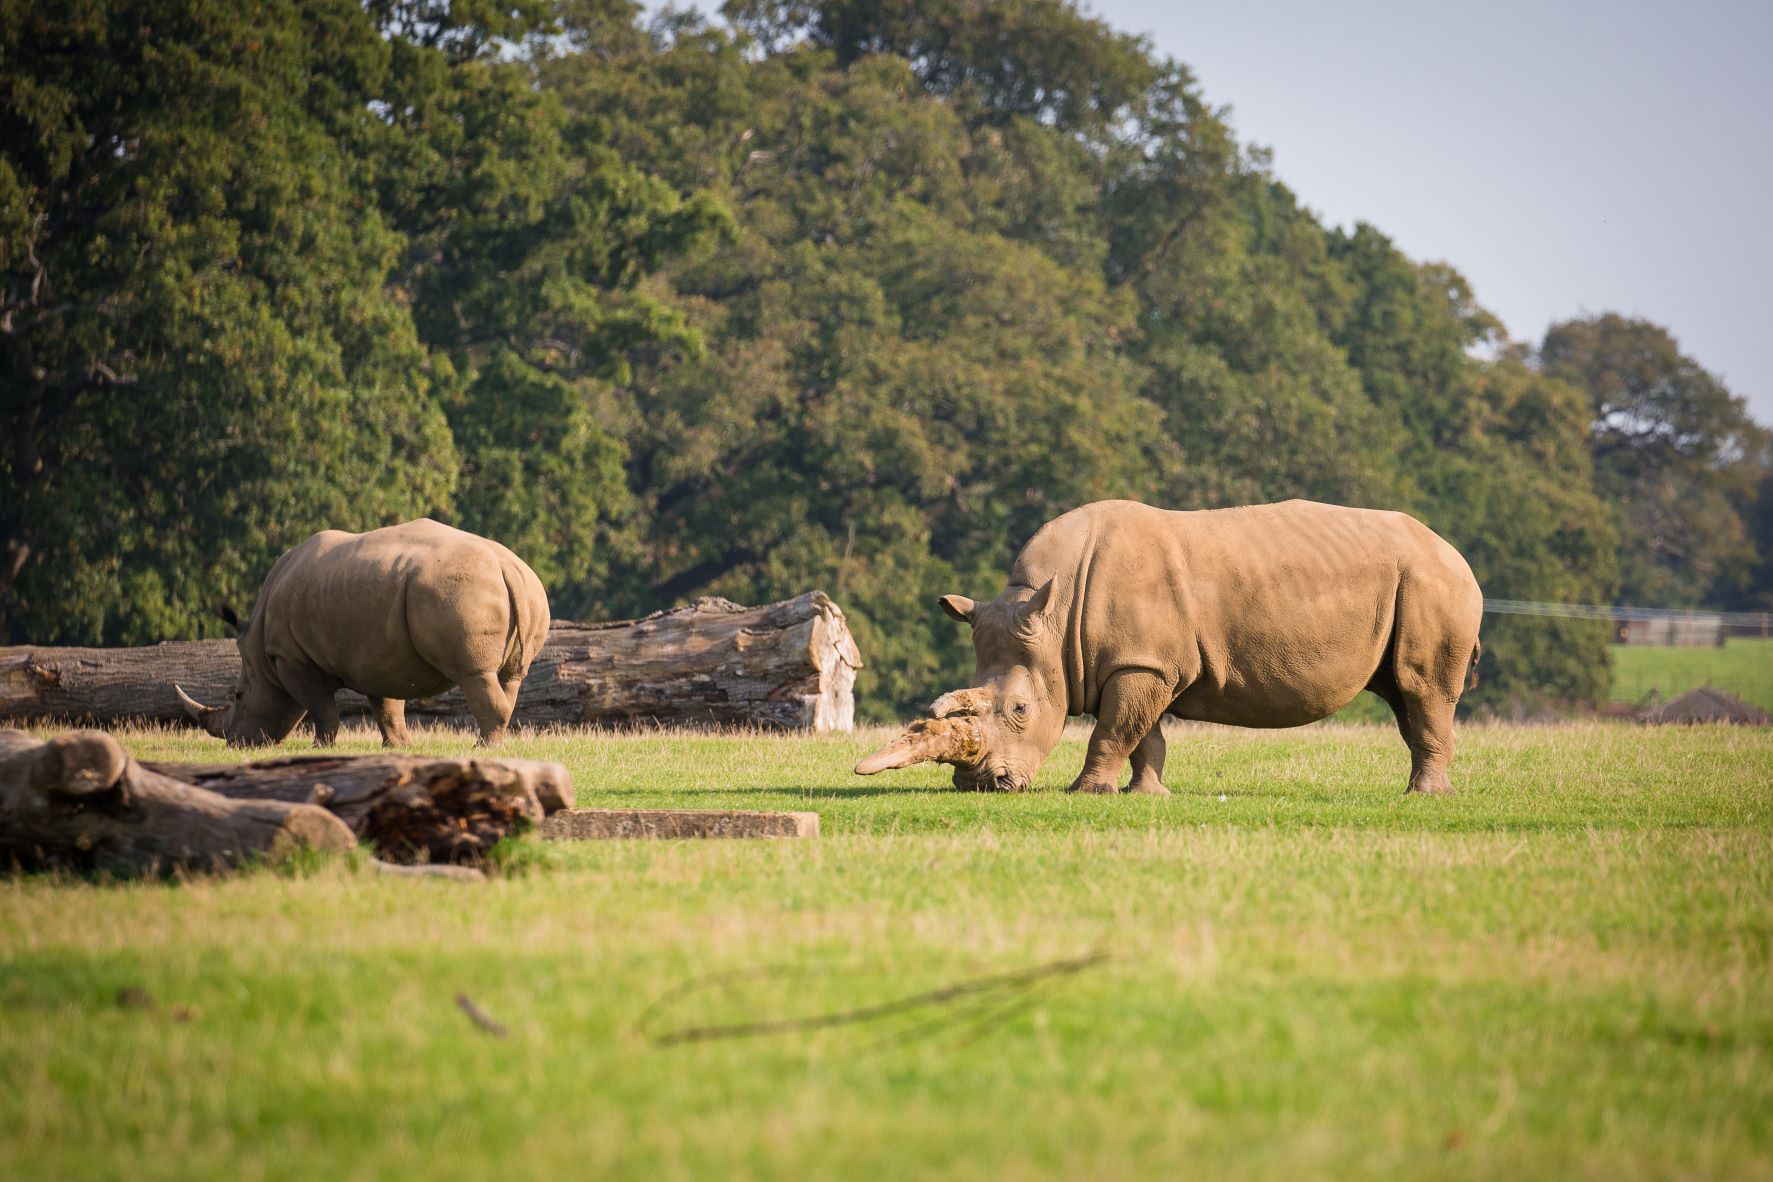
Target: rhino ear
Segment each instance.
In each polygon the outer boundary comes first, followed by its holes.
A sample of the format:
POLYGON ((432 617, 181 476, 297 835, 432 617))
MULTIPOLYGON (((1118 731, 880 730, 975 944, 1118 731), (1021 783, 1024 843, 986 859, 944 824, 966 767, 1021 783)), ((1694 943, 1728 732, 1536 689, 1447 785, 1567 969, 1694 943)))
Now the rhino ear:
POLYGON ((960 622, 971 623, 977 607, 976 602, 966 596, 949 594, 941 596, 939 602, 943 611, 952 618, 960 622))
POLYGON ((241 629, 241 621, 232 605, 224 601, 217 605, 217 614, 227 625, 237 636, 241 629))
POLYGON ((1049 605, 1053 588, 1053 580, 1049 579, 1027 600, 1021 606, 1020 611, 1023 619, 1032 619, 1044 613, 1049 605))

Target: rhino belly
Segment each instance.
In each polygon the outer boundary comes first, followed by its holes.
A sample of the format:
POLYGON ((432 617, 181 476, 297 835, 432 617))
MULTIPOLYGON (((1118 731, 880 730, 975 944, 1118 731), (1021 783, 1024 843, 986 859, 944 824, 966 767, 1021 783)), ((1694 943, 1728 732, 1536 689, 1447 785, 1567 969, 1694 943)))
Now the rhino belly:
POLYGON ((433 697, 448 691, 455 686, 456 682, 432 668, 402 670, 383 666, 348 679, 342 678, 347 687, 367 696, 394 699, 405 701, 433 697))
POLYGON ((1270 685, 1246 685, 1217 689, 1196 684, 1183 693, 1168 711, 1177 718, 1255 728, 1284 728, 1304 725, 1327 718, 1349 704, 1365 686, 1364 680, 1358 684, 1340 683, 1314 684, 1293 682, 1270 685))
POLYGON ((1251 727, 1293 727, 1320 720, 1347 706, 1369 683, 1384 656, 1392 625, 1389 603, 1375 602, 1368 611, 1329 615, 1306 611, 1278 612, 1256 621, 1242 621, 1219 637, 1201 637, 1202 666, 1198 675, 1181 693, 1169 711, 1177 717, 1251 727))
POLYGON ((408 700, 436 696, 458 684, 416 647, 408 624, 404 588, 372 582, 340 579, 333 585, 316 587, 292 604, 286 626, 293 654, 343 687, 371 697, 408 700))

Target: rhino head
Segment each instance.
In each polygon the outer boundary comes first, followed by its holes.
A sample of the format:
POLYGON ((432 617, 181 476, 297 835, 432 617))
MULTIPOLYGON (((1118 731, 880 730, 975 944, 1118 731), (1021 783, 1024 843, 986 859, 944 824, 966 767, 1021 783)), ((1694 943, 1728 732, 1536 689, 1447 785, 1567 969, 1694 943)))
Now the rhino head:
POLYGON ((987 605, 958 595, 943 595, 939 604, 950 617, 972 625, 977 674, 973 687, 944 694, 931 705, 929 718, 913 722, 903 735, 857 764, 856 773, 865 775, 931 761, 952 764, 954 786, 964 790, 1024 791, 1036 770, 1060 740, 1069 705, 1063 667, 1060 630, 1051 610, 1051 581, 1036 590, 1014 585, 987 605))
POLYGON ((302 719, 306 711, 262 668, 264 662, 253 640, 250 630, 239 639, 242 658, 241 674, 227 706, 207 706, 195 700, 178 685, 173 686, 187 713, 212 735, 223 738, 232 747, 268 746, 280 743, 302 719))

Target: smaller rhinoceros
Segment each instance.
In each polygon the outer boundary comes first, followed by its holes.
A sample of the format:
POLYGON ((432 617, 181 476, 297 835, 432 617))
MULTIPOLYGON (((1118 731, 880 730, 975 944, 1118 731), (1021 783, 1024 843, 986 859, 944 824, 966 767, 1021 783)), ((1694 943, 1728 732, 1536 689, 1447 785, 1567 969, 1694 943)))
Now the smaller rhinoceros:
POLYGON ((210 732, 236 747, 282 742, 305 714, 312 718, 317 746, 332 745, 341 722, 334 695, 343 687, 369 697, 386 746, 406 746, 405 702, 460 686, 480 729, 481 745, 497 744, 506 733, 520 685, 546 637, 551 619, 546 594, 534 572, 504 545, 423 518, 357 535, 333 529, 315 534, 286 552, 271 568, 238 643, 243 667, 230 705, 205 707, 175 687, 188 712, 210 732))

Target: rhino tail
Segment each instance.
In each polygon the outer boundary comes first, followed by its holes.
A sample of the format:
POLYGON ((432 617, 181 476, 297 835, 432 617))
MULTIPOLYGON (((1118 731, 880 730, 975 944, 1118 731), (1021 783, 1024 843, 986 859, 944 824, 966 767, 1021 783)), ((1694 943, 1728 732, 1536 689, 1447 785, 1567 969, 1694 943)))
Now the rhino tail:
POLYGON ((547 620, 543 620, 538 630, 524 594, 524 570, 511 560, 501 562, 501 574, 507 591, 508 611, 507 636, 501 674, 506 677, 523 675, 540 652, 547 635, 547 620))
POLYGON ((507 591, 508 609, 507 635, 504 658, 501 670, 502 676, 509 677, 527 668, 533 655, 524 652, 524 639, 525 633, 522 604, 513 580, 513 573, 508 564, 501 564, 501 574, 507 591))
POLYGON ((1478 665, 1482 650, 1481 640, 1474 641, 1474 647, 1471 655, 1465 689, 1468 692, 1476 688, 1479 682, 1478 665))

